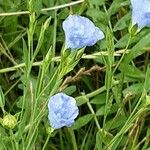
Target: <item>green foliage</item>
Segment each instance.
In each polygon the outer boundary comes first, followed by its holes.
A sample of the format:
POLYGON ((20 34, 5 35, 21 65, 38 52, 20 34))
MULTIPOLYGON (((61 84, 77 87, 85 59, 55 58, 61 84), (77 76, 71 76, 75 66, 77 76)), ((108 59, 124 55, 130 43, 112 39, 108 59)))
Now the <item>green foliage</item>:
POLYGON ((91 114, 87 114, 87 115, 80 117, 76 122, 73 127, 74 129, 78 129, 84 126, 93 119, 94 116, 91 114))
POLYGON ((132 27, 131 22, 131 8, 129 0, 116 0, 112 1, 104 0, 85 0, 82 4, 78 4, 68 7, 64 5, 70 2, 66 0, 2 0, 0 3, 0 140, 0 150, 6 149, 11 150, 27 150, 36 149, 43 150, 50 149, 75 150, 79 149, 84 150, 96 149, 101 150, 109 149, 116 150, 124 149, 139 150, 150 150, 150 129, 149 125, 150 117, 149 115, 150 111, 150 57, 149 53, 150 49, 150 28, 148 27, 137 32, 136 26, 132 27), (77 51, 73 51, 69 49, 64 49, 65 36, 62 27, 62 21, 71 13, 80 14, 89 18, 100 28, 105 32, 105 39, 98 42, 95 46, 83 48, 77 51), (48 113, 47 104, 49 97, 61 91, 76 98, 79 109, 79 115, 72 127, 53 131, 50 127, 47 116, 48 113), (42 9, 44 8, 50 8, 50 10, 42 9), (61 6, 61 9, 55 6, 61 6))

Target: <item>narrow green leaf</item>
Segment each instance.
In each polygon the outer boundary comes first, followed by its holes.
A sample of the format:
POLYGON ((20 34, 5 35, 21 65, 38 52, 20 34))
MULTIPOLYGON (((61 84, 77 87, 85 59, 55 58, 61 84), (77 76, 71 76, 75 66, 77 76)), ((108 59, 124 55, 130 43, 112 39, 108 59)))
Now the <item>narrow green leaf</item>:
POLYGON ((150 45, 150 33, 149 33, 141 39, 130 51, 126 56, 123 62, 126 64, 129 64, 130 62, 131 61, 135 58, 139 56, 140 55, 142 55, 145 51, 143 48, 149 45, 150 45))
POLYGON ((0 107, 3 108, 4 108, 5 104, 5 99, 1 86, 0 87, 0 107))
POLYGON ((96 135, 96 143, 98 150, 103 150, 104 148, 102 144, 104 143, 106 146, 107 147, 109 142, 111 141, 113 137, 110 133, 106 132, 104 132, 101 130, 99 130, 96 135))
POLYGON ((109 16, 111 16, 115 14, 120 8, 120 7, 124 6, 129 5, 129 1, 128 0, 124 1, 126 0, 114 0, 109 9, 108 8, 108 12, 109 16))
POLYGON ((67 95, 72 95, 76 90, 76 86, 72 85, 72 86, 67 87, 64 91, 67 95))
POLYGON ((92 99, 90 101, 91 104, 105 104, 106 100, 106 93, 104 93, 106 92, 102 93, 96 96, 92 99))
POLYGON ((96 145, 98 149, 98 150, 102 150, 102 140, 103 142, 101 135, 101 131, 98 131, 96 135, 96 145))
POLYGON ((145 74, 137 68, 134 66, 129 65, 125 63, 121 63, 119 69, 127 76, 138 79, 143 78, 145 78, 145 74))
POLYGON ((119 30, 121 30, 128 27, 129 26, 130 18, 131 14, 129 13, 128 13, 120 19, 118 21, 115 25, 113 29, 114 33, 115 32, 119 30))
POLYGON ((80 106, 88 102, 88 99, 84 96, 80 96, 76 98, 77 104, 79 106, 80 106))
POLYGON ((100 6, 106 3, 104 2, 107 0, 88 0, 88 3, 94 5, 95 5, 98 6, 96 5, 100 6))
POLYGON ((143 84, 141 83, 136 83, 138 84, 133 84, 125 89, 123 91, 123 96, 126 97, 133 95, 141 94, 143 89, 143 84))
POLYGON ((78 129, 84 126, 91 121, 94 117, 94 115, 92 114, 88 114, 86 115, 81 117, 77 120, 73 126, 73 129, 78 129))

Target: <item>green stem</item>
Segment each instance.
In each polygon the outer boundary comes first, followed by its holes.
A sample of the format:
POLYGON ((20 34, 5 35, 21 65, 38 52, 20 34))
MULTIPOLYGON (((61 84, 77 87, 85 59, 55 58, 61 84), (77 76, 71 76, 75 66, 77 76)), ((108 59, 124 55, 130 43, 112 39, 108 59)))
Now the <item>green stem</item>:
POLYGON ((26 147, 26 150, 28 150, 32 149, 31 146, 32 141, 34 137, 38 127, 41 120, 39 118, 39 121, 37 122, 35 127, 32 133, 30 138, 29 139, 28 143, 26 147))
POLYGON ((47 138, 42 149, 42 150, 46 150, 45 149, 49 141, 51 135, 49 133, 47 137, 47 138))
MULTIPOLYGON (((36 118, 39 118, 41 114, 43 111, 43 109, 40 111, 37 117, 36 116, 37 112, 36 114, 38 102, 41 96, 49 86, 53 80, 54 78, 57 74, 57 69, 55 73, 53 76, 50 81, 47 85, 41 92, 35 100, 35 104, 34 105, 32 119, 31 118, 32 122, 31 121, 30 126, 28 134, 27 139, 30 139, 30 137, 33 133, 32 130, 34 125, 38 119, 36 118)), ((47 105, 47 103, 44 104, 46 105, 42 106, 45 108, 47 105)))
MULTIPOLYGON (((102 86, 102 87, 88 94, 76 97, 76 101, 77 100, 87 97, 85 98, 91 98, 105 91, 106 90, 106 86, 102 86)), ((114 81, 116 82, 112 83, 112 86, 114 86, 120 83, 118 82, 120 81, 114 81)))
POLYGON ((49 82, 46 86, 36 98, 35 102, 34 107, 32 118, 32 121, 30 125, 29 132, 27 137, 27 141, 29 138, 28 146, 30 145, 31 141, 32 138, 30 137, 34 137, 33 136, 36 132, 36 130, 40 122, 41 118, 42 115, 43 117, 43 113, 45 115, 44 111, 46 106, 47 106, 47 102, 46 102, 41 110, 36 117, 37 112, 36 114, 36 112, 39 99, 41 96, 49 86, 52 82, 55 77, 56 77, 58 72, 60 68, 60 65, 55 72, 55 73, 49 82), (34 125, 35 123, 36 125, 36 126, 33 130, 34 125))
MULTIPOLYGON (((104 3, 103 8, 104 10, 107 15, 107 18, 109 16, 108 12, 104 3)), ((112 33, 113 31, 110 19, 108 19, 108 23, 109 27, 111 29, 112 33)))
MULTIPOLYGON (((77 0, 79 1, 72 2, 65 4, 64 4, 57 6, 46 8, 41 9, 41 12, 49 11, 56 10, 67 7, 79 4, 85 1, 83 0, 77 0)), ((0 13, 1 18, 3 16, 12 16, 21 15, 30 14, 30 12, 28 11, 23 11, 19 12, 14 12, 4 13, 0 13)))
POLYGON ((59 132, 59 136, 61 148, 61 150, 64 150, 64 146, 62 134, 62 130, 60 128, 59 132))
POLYGON ((131 127, 133 120, 132 118, 136 118, 133 116, 137 116, 137 113, 139 115, 142 111, 143 113, 143 108, 141 112, 140 109, 135 115, 135 112, 140 104, 141 102, 141 97, 140 100, 139 100, 131 114, 125 124, 122 128, 118 134, 117 132, 117 135, 110 141, 109 146, 110 148, 112 146, 114 142, 118 139, 118 137, 122 135, 131 127))
POLYGON ((131 150, 135 150, 135 148, 137 144, 138 137, 139 133, 139 126, 138 128, 135 132, 135 134, 134 138, 132 142, 132 145, 131 150))
POLYGON ((86 96, 87 98, 91 98, 99 94, 100 93, 104 92, 106 90, 106 86, 104 86, 88 94, 86 94, 86 96))
MULTIPOLYGON (((108 54, 108 52, 104 51, 100 52, 99 52, 87 55, 84 54, 82 57, 82 59, 94 59, 98 57, 99 56, 107 56, 108 54)), ((15 65, 15 66, 2 69, 0 69, 0 73, 4 73, 14 71, 18 69, 18 68, 22 68, 25 67, 26 64, 24 63, 20 63, 22 64, 15 65)), ((123 54, 125 50, 120 50, 115 52, 114 51, 114 56, 121 56, 122 52, 123 54)), ((52 61, 56 62, 60 62, 61 58, 61 56, 57 56, 57 57, 52 58, 52 61)), ((38 66, 42 65, 42 62, 44 61, 40 61, 36 62, 34 62, 33 61, 32 66, 38 66)), ((144 50, 149 51, 148 47, 147 49, 144 50)), ((126 53, 128 53, 128 50, 126 50, 126 53)))
POLYGON ((120 59, 113 71, 113 75, 121 63, 124 58, 125 55, 127 51, 131 41, 132 37, 132 35, 130 33, 128 41, 123 54, 120 59))
POLYGON ((87 102, 87 104, 91 112, 94 116, 94 118, 96 125, 99 131, 101 128, 96 115, 90 103, 91 102, 87 102))
POLYGON ((14 139, 12 130, 11 129, 9 130, 11 145, 12 143, 13 150, 17 150, 19 148, 16 147, 16 143, 14 139), (14 145, 14 143, 15 143, 15 144, 14 145))
POLYGON ((53 33, 53 57, 55 57, 55 52, 56 44, 56 40, 57 26, 57 9, 55 12, 54 24, 53 33))
POLYGON ((73 150, 78 150, 78 149, 75 136, 74 134, 74 130, 73 132, 72 128, 68 128, 68 131, 71 137, 72 142, 73 146, 73 150))
POLYGON ((109 96, 110 88, 109 86, 106 92, 106 101, 104 110, 104 114, 103 125, 103 130, 104 128, 103 132, 105 129, 105 124, 107 116, 107 107, 109 99, 109 96))

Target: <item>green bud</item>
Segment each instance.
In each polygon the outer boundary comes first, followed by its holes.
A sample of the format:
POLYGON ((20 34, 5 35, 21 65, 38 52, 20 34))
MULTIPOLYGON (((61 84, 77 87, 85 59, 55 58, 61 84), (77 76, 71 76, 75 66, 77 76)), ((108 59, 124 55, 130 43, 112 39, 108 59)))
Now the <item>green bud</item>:
POLYGON ((52 51, 52 47, 50 47, 49 50, 46 55, 44 60, 43 61, 44 66, 45 65, 49 64, 49 63, 52 59, 53 55, 52 51))
POLYGON ((146 95, 146 106, 149 106, 150 104, 150 96, 148 95, 146 95))
POLYGON ((17 120, 16 117, 10 114, 7 114, 7 116, 6 114, 2 120, 1 124, 5 127, 9 129, 13 129, 17 124, 17 120))
POLYGON ((51 15, 45 22, 43 28, 44 26, 44 30, 46 30, 47 29, 49 25, 51 20, 51 15))
POLYGON ((132 37, 136 35, 136 33, 137 35, 139 31, 140 33, 140 30, 136 24, 134 25, 130 24, 128 29, 129 33, 132 37))
POLYGON ((85 48, 85 47, 82 48, 77 51, 76 59, 80 60, 84 52, 85 48))
POLYGON ((69 56, 71 54, 71 50, 69 49, 65 49, 65 47, 62 49, 61 56, 62 61, 66 60, 69 56))
POLYGON ((46 129, 47 134, 50 135, 51 135, 52 132, 53 134, 54 129, 49 126, 47 126, 46 129))

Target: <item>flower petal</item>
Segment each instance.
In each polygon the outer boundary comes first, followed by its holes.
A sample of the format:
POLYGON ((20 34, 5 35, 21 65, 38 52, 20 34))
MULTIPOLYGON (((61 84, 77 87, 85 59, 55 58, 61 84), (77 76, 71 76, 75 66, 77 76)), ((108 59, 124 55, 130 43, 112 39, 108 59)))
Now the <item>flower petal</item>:
POLYGON ((133 25, 137 24, 139 28, 142 28, 150 25, 150 14, 149 16, 150 10, 150 0, 131 0, 132 10, 132 23, 133 25))
POLYGON ((63 93, 59 93, 53 96, 49 99, 48 107, 49 111, 48 118, 51 126, 55 129, 62 128, 60 127, 66 126, 70 126, 74 123, 74 119, 78 116, 79 112, 77 105, 76 107, 76 102, 74 98, 67 95, 63 93))
POLYGON ((93 22, 88 19, 88 18, 77 15, 71 15, 66 18, 66 19, 63 23, 63 30, 64 28, 66 43, 65 41, 66 48, 76 49, 77 48, 81 48, 86 46, 90 46, 94 45, 97 41, 102 39, 104 38, 104 34, 103 33, 99 28, 95 26, 93 22))

